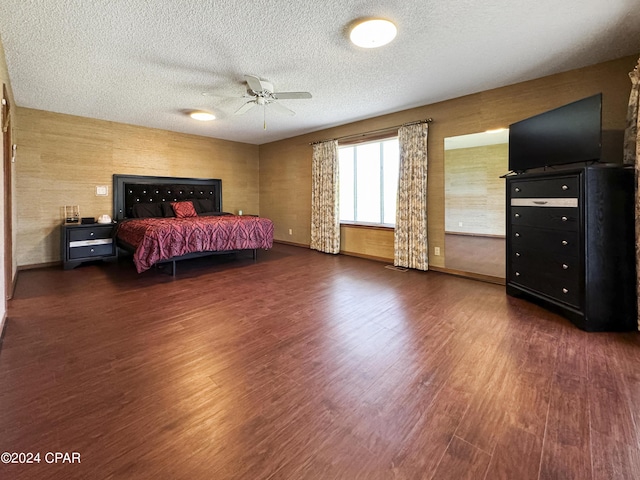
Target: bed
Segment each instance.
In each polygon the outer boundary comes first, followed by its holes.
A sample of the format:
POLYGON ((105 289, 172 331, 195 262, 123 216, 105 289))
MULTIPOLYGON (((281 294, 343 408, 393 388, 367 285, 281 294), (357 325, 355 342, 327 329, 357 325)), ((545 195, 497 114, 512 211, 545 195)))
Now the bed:
POLYGON ((171 274, 175 275, 177 261, 201 256, 250 250, 255 260, 257 249, 267 249, 272 248, 274 227, 271 220, 254 216, 238 216, 222 211, 222 180, 169 177, 122 175, 117 174, 113 176, 114 213, 116 222, 116 242, 119 247, 132 253, 136 270, 141 273, 154 266, 167 265, 171 266, 171 274))

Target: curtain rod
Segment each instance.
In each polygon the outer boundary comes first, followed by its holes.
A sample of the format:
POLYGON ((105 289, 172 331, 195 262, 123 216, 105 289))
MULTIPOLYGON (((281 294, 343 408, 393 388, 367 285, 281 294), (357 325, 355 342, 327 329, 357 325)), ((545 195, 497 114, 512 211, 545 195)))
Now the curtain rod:
POLYGON ((376 130, 357 134, 348 135, 331 139, 322 140, 318 141, 310 142, 309 145, 313 145, 323 143, 327 141, 338 140, 342 140, 368 136, 373 134, 382 133, 389 131, 397 130, 399 128, 406 126, 416 125, 424 123, 429 123, 433 122, 433 118, 427 118, 427 119, 409 122, 403 124, 376 130))

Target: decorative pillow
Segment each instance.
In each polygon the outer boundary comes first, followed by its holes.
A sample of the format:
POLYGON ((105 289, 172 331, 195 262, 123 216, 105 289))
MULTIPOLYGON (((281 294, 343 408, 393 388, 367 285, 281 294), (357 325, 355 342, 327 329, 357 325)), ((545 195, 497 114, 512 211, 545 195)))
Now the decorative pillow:
POLYGON ((161 217, 163 216, 163 212, 160 203, 143 203, 133 205, 132 210, 132 216, 135 218, 161 217))
POLYGON ((214 212, 215 210, 214 205, 214 201, 210 199, 198 199, 193 201, 196 212, 199 214, 206 212, 214 212))
POLYGON ((197 215, 194 205, 192 201, 183 201, 181 202, 172 202, 171 205, 176 217, 179 218, 196 217, 197 215))
POLYGON ((175 218, 175 213, 170 202, 164 202, 160 205, 162 206, 163 216, 167 218, 172 217, 170 218, 175 218))

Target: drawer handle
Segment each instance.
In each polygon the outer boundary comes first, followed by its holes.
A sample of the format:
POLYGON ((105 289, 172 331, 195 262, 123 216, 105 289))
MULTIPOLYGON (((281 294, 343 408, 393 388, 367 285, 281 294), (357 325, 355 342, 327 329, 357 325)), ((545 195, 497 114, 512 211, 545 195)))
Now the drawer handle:
POLYGON ((564 288, 563 287, 562 291, 565 295, 566 294, 570 291, 568 289, 564 288))
POLYGON ((519 218, 520 216, 520 214, 519 213, 515 213, 515 218, 519 218))
POLYGON ((563 246, 569 245, 567 244, 569 243, 565 240, 564 240, 561 242, 563 246))
POLYGON ((533 203, 539 205, 544 205, 548 203, 548 201, 535 201, 534 199, 533 203))
POLYGON ((515 192, 519 192, 522 190, 520 188, 516 187, 515 190, 515 192))
POLYGON ((90 232, 90 236, 94 236, 94 232, 90 232))
POLYGON ((520 234, 516 232, 515 235, 515 237, 520 237, 520 234))
POLYGON ((520 275, 520 273, 519 272, 515 272, 515 274, 518 278, 520 275))
POLYGON ((561 219, 564 223, 565 222, 568 220, 568 217, 564 216, 562 216, 561 219))
POLYGON ((518 252, 516 252, 515 255, 516 257, 520 257, 522 255, 518 252))
POLYGON ((94 248, 91 248, 90 251, 92 253, 96 252, 95 251, 94 248))
POLYGON ((562 187, 561 187, 563 191, 565 191, 569 189, 570 188, 566 185, 562 185, 562 187))
POLYGON ((562 268, 565 270, 566 270, 570 267, 566 264, 562 264, 562 268))

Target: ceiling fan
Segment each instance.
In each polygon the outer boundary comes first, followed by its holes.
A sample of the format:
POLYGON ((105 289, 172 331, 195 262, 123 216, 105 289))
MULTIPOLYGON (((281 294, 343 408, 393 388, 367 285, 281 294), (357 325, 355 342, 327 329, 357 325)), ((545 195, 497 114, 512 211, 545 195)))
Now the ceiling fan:
POLYGON ((243 114, 256 106, 263 106, 263 110, 268 105, 270 105, 270 109, 275 110, 288 115, 295 115, 295 112, 276 102, 281 99, 304 99, 313 98, 310 92, 274 92, 274 88, 272 83, 251 75, 245 75, 245 79, 247 84, 247 92, 243 97, 252 98, 238 109, 235 113, 237 115, 243 114))

